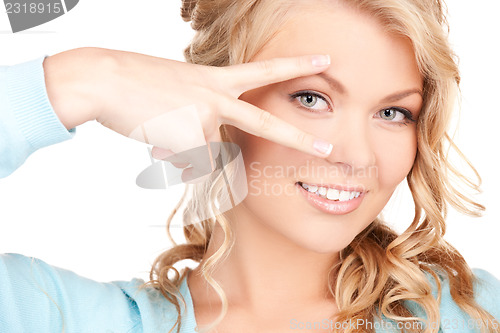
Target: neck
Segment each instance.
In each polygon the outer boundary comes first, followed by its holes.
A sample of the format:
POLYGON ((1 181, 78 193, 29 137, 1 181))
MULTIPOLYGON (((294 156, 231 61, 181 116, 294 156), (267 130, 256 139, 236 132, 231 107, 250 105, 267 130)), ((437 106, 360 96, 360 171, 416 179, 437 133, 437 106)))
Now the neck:
MULTIPOLYGON (((301 247, 257 220, 248 214, 239 214, 244 208, 240 205, 230 214, 239 218, 230 220, 231 228, 236 241, 229 255, 222 265, 217 267, 212 276, 220 285, 224 291, 231 307, 238 307, 254 313, 259 312, 270 314, 277 308, 281 309, 285 306, 296 307, 305 307, 309 305, 316 308, 321 304, 334 302, 328 289, 328 273, 337 260, 338 254, 326 253, 318 253, 301 247)), ((196 294, 198 308, 210 304, 221 304, 219 296, 201 275, 201 265, 190 273, 188 280, 192 294, 196 294)), ((217 251, 224 241, 224 230, 216 223, 206 254, 202 261, 206 260, 217 251)))

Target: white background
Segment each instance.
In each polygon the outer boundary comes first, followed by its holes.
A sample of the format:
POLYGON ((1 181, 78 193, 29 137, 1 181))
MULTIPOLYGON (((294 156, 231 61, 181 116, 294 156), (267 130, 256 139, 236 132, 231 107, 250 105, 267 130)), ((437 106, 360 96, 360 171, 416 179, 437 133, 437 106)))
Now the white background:
MULTIPOLYGON (((78 127, 74 139, 35 152, 14 174, 0 181, 0 253, 13 252, 40 258, 53 265, 66 268, 99 281, 126 280, 136 277, 147 279, 151 263, 157 255, 170 246, 163 225, 182 192, 183 187, 174 187, 167 190, 145 190, 135 186, 135 176, 150 164, 146 145, 121 136, 92 121, 78 127)), ((452 44, 460 58, 463 99, 460 126, 455 140, 477 168, 483 179, 483 193, 475 198, 488 207, 482 218, 467 217, 451 210, 448 219, 447 239, 465 256, 471 266, 486 269, 500 278, 500 263, 496 256, 500 253, 500 206, 497 201, 500 182, 498 167, 500 109, 498 99, 500 88, 500 53, 497 40, 500 32, 499 2, 494 0, 448 0, 452 44)), ((82 0, 74 9, 56 20, 20 33, 11 34, 6 13, 0 5, 0 65, 11 65, 76 47, 91 46, 125 50, 183 61, 182 52, 193 34, 189 24, 182 21, 180 14, 180 0, 105 0, 82 0)), ((412 215, 412 205, 406 187, 402 186, 390 202, 385 213, 390 222, 400 229, 407 224, 412 215)))

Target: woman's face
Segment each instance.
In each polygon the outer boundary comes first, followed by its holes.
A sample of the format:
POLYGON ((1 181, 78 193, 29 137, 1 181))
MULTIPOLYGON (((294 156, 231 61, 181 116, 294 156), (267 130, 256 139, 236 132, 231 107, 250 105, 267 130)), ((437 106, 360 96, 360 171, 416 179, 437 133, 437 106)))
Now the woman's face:
POLYGON ((417 143, 416 124, 407 118, 417 119, 423 103, 421 93, 423 84, 409 40, 385 33, 380 25, 370 17, 341 7, 316 4, 293 13, 292 18, 252 61, 310 54, 330 54, 331 66, 322 74, 299 78, 263 87, 246 92, 239 98, 263 109, 305 131, 325 139, 334 145, 331 155, 323 159, 288 148, 228 126, 228 131, 233 141, 241 147, 248 180, 248 195, 237 209, 237 213, 251 216, 252 222, 261 224, 281 238, 287 239, 300 246, 319 253, 333 253, 343 249, 376 218, 390 198, 397 185, 403 181, 412 167, 416 155, 417 143), (310 195, 310 200, 297 182, 333 188, 355 186, 363 191, 360 197, 341 203, 319 198, 326 191, 330 198, 344 200, 341 193, 325 189, 310 195), (338 210, 341 205, 348 207, 348 211, 338 210), (333 209, 336 213, 326 212, 333 209))

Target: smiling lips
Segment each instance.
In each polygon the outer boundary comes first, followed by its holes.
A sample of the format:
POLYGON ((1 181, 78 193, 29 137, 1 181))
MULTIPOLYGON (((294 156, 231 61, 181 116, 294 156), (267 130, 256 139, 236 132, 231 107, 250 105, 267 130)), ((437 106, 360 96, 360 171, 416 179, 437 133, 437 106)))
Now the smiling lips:
POLYGON ((339 188, 335 188, 330 186, 321 186, 299 182, 295 183, 305 197, 306 199, 312 206, 321 211, 329 214, 340 215, 349 213, 358 208, 367 192, 362 190, 358 187, 352 188, 345 187, 339 188))
POLYGON ((310 193, 316 194, 320 197, 330 200, 335 201, 347 201, 360 196, 363 191, 361 190, 357 190, 353 189, 349 190, 345 188, 343 189, 334 188, 333 186, 321 186, 309 184, 301 182, 298 182, 299 185, 310 193))

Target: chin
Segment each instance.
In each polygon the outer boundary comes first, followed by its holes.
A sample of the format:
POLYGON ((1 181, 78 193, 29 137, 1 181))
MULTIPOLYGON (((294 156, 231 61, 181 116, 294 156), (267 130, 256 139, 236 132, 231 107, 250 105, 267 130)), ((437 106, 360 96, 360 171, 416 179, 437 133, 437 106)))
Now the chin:
POLYGON ((313 244, 309 247, 310 251, 315 252, 321 254, 336 254, 340 252, 346 248, 350 243, 349 241, 348 243, 338 244, 313 244))
POLYGON ((298 236, 299 238, 294 242, 299 246, 303 248, 308 251, 313 252, 320 254, 336 254, 345 249, 352 241, 356 235, 346 234, 341 234, 340 231, 330 233, 323 233, 320 235, 311 235, 305 239, 304 234, 298 236))

